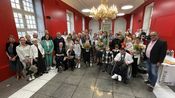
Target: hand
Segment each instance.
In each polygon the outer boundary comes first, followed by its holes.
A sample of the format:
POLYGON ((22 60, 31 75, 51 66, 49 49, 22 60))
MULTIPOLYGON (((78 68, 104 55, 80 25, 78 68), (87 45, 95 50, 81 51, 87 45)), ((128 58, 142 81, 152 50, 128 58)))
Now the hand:
POLYGON ((157 67, 161 66, 161 63, 158 62, 156 65, 157 65, 157 67))
POLYGON ((38 61, 35 57, 34 61, 37 62, 38 61))
POLYGON ((127 65, 129 65, 129 63, 127 62, 124 63, 127 65))
POLYGON ((26 62, 24 63, 26 63, 30 62, 26 59, 22 61, 26 62))
POLYGON ((11 61, 15 61, 17 59, 15 57, 11 59, 11 61))
POLYGON ((13 60, 12 59, 9 55, 9 60, 13 60))
POLYGON ((63 61, 64 59, 64 62, 67 58, 68 57, 64 57, 63 61))

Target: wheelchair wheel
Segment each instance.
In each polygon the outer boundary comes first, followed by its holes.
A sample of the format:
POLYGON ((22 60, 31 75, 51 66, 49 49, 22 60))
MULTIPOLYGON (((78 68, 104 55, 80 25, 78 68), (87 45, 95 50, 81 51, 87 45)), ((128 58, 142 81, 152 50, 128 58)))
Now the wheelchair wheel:
POLYGON ((128 66, 127 75, 127 79, 130 80, 132 76, 132 66, 130 66, 132 65, 128 66))

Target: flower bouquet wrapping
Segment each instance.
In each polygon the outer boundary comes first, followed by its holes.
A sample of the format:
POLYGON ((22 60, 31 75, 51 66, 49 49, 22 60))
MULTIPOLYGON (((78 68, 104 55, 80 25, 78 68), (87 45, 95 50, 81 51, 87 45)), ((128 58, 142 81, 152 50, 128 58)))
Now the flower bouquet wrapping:
POLYGON ((99 41, 98 41, 97 45, 99 50, 102 50, 104 46, 103 42, 99 41))
POLYGON ((134 46, 134 50, 138 51, 139 52, 140 52, 144 49, 144 45, 140 44, 135 44, 134 46))
POLYGON ((91 47, 90 43, 87 41, 83 44, 83 45, 85 49, 90 49, 91 47))

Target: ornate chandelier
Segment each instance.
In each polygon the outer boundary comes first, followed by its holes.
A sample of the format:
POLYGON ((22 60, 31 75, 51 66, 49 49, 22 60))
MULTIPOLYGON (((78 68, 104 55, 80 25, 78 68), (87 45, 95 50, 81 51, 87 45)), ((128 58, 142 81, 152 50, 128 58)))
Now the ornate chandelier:
POLYGON ((114 5, 113 5, 109 7, 107 4, 108 0, 101 0, 101 4, 97 7, 99 8, 92 7, 90 13, 90 14, 94 19, 99 20, 114 19, 116 18, 118 11, 117 7, 114 5))

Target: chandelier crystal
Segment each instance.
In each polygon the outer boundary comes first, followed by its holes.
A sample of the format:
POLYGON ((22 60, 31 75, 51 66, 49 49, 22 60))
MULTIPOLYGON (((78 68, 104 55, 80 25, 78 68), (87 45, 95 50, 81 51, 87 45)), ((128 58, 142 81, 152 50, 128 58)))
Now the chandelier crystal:
POLYGON ((118 11, 117 7, 114 5, 113 5, 109 7, 107 4, 108 0, 101 0, 101 4, 97 7, 99 8, 92 7, 90 13, 90 14, 94 19, 99 20, 114 19, 116 18, 118 11))

